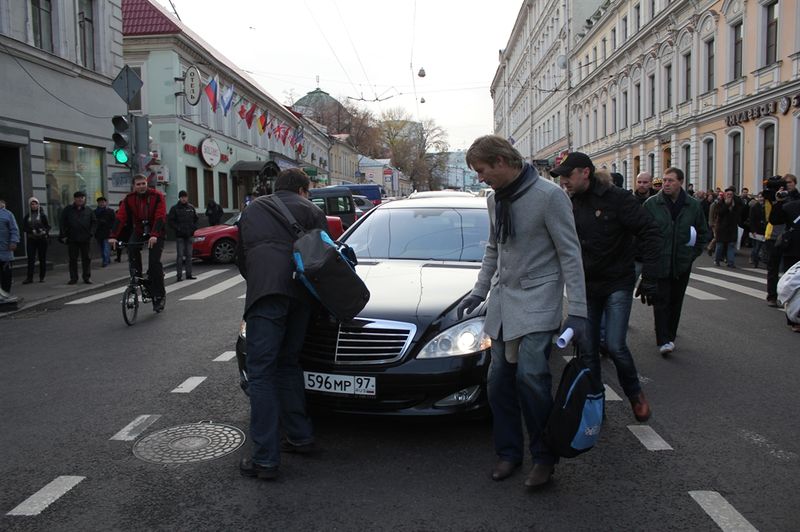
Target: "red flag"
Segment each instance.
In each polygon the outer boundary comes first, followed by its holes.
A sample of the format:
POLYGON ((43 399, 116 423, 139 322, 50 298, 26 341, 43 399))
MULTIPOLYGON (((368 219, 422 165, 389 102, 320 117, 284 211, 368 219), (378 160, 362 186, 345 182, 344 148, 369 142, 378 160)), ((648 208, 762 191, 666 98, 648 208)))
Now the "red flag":
POLYGON ((250 109, 246 114, 244 118, 246 122, 248 129, 250 129, 252 125, 254 118, 256 110, 256 105, 257 104, 253 103, 250 109))
POLYGON ((287 124, 282 130, 281 134, 280 139, 283 145, 285 146, 290 127, 287 124))
POLYGON ((216 111, 218 100, 217 96, 218 86, 215 78, 211 78, 206 86, 204 90, 208 98, 212 108, 213 112, 217 112, 216 111))
POLYGON ((247 112, 246 103, 242 103, 238 110, 238 114, 241 119, 245 119, 246 114, 247 112))
POLYGON ((267 119, 265 115, 266 114, 261 114, 257 121, 257 122, 259 133, 263 135, 263 134, 265 130, 267 119))

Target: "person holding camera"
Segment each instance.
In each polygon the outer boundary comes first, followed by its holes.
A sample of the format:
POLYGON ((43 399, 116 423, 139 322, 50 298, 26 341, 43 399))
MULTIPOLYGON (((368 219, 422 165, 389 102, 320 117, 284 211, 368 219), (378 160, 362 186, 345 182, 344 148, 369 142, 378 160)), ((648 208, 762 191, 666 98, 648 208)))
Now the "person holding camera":
POLYGON ((767 292, 774 295, 777 301, 777 288, 778 276, 781 259, 783 263, 783 271, 787 271, 800 260, 800 193, 797 189, 797 178, 791 174, 786 174, 783 178, 783 186, 775 194, 775 202, 769 215, 769 223, 775 228, 781 227, 782 231, 775 241, 773 248, 780 257, 774 264, 775 268, 771 279, 768 271, 768 290, 774 288, 774 292, 767 292), (774 285, 770 283, 774 280, 774 285))
POLYGON ((45 277, 46 269, 46 255, 48 244, 49 232, 51 228, 47 217, 41 208, 39 200, 35 197, 29 198, 29 212, 23 219, 23 231, 27 236, 27 274, 25 279, 22 284, 29 284, 33 282, 33 277, 37 256, 39 261, 39 282, 43 282, 45 277))
MULTIPOLYGON (((117 240, 125 231, 130 235, 129 244, 147 243, 149 249, 147 277, 150 283, 150 291, 153 297, 153 310, 161 313, 165 305, 164 275, 161 257, 163 251, 166 228, 166 209, 164 195, 155 189, 148 187, 148 177, 142 174, 134 175, 133 192, 129 193, 121 203, 108 241, 112 248, 116 248, 117 240)), ((134 245, 128 248, 129 263, 137 276, 141 276, 142 268, 141 247, 134 245)))
POLYGON ((788 239, 783 237, 787 229, 787 220, 783 212, 783 205, 788 202, 797 201, 800 197, 796 187, 796 177, 788 173, 785 177, 775 176, 765 179, 763 194, 765 198, 765 212, 768 223, 765 235, 765 243, 767 254, 767 305, 771 307, 778 307, 777 296, 777 286, 781 264, 784 260, 788 239))

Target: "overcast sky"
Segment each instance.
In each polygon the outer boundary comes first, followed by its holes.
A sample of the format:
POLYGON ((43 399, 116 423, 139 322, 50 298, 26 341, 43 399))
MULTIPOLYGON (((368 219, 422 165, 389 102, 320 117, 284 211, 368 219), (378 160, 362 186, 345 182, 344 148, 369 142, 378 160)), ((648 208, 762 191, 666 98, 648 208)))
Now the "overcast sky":
MULTIPOLYGON (((267 91, 284 104, 292 94, 295 100, 318 86, 336 98, 388 99, 378 103, 360 103, 377 113, 386 108, 402 106, 417 119, 432 118, 447 131, 451 149, 466 149, 475 137, 492 132, 492 104, 489 88, 498 64, 498 50, 505 47, 522 0, 268 0, 172 0, 182 21, 241 68, 251 72, 267 91), (423 67, 427 75, 421 79, 416 73, 423 67)), ((171 11, 169 0, 156 0, 171 11)))

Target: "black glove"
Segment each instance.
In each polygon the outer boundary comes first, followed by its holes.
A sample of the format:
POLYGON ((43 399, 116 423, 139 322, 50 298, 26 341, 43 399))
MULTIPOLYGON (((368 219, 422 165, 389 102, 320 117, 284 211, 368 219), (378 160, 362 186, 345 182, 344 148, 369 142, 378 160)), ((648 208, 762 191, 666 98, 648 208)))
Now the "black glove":
POLYGON ((652 305, 656 304, 658 299, 658 285, 656 280, 642 277, 638 285, 634 295, 641 300, 642 304, 652 305))
POLYGON ((484 299, 476 295, 470 295, 465 297, 458 306, 456 311, 458 319, 462 319, 462 318, 465 313, 470 314, 482 303, 484 299))
POLYGON ((572 327, 573 331, 573 341, 578 347, 581 352, 588 353, 590 345, 589 342, 589 322, 587 318, 572 315, 568 315, 562 326, 562 331, 572 327))

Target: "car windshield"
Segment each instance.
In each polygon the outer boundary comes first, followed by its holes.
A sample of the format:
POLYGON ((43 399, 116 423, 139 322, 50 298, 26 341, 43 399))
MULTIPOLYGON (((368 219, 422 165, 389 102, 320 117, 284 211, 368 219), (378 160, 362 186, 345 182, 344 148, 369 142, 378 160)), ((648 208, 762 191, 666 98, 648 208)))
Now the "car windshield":
POLYGON ((489 230, 488 212, 483 209, 418 208, 405 208, 401 209, 377 209, 347 236, 346 242, 355 252, 358 258, 391 259, 440 260, 477 262, 482 260, 489 230))
POLYGON ((239 213, 226 220, 226 221, 222 224, 231 226, 236 224, 239 220, 241 213, 239 213))

